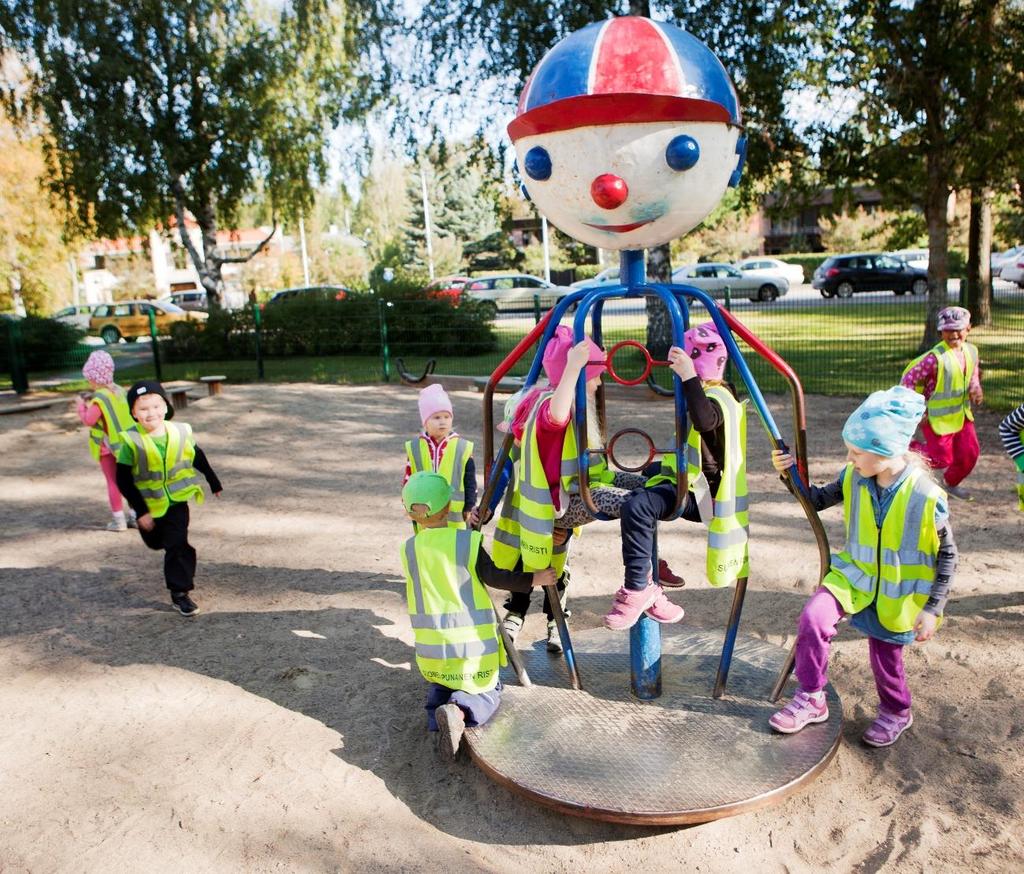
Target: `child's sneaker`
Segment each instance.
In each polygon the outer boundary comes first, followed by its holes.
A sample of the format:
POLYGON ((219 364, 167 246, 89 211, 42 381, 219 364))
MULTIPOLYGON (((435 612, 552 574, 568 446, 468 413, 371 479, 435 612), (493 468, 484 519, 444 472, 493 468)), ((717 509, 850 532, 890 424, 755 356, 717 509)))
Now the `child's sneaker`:
POLYGON ((974 500, 972 493, 965 487, 959 485, 953 486, 944 483, 943 486, 944 490, 950 495, 964 501, 971 502, 974 500))
POLYGON ((439 751, 445 759, 455 760, 458 754, 461 741, 465 728, 465 717, 462 711, 457 705, 449 703, 438 708, 435 712, 435 717, 439 732, 439 751))
POLYGON ((895 743, 904 731, 912 725, 913 720, 912 713, 907 713, 904 717, 890 714, 880 710, 876 719, 862 736, 863 742, 873 747, 886 747, 895 743))
POLYGON ((685 586, 685 579, 673 572, 665 559, 659 559, 658 568, 658 578, 659 582, 663 587, 678 588, 685 586))
POLYGON ((137 515, 135 511, 129 510, 126 514, 126 523, 128 528, 136 529, 138 528, 137 515))
POLYGON ((645 611, 646 615, 658 622, 664 624, 671 624, 680 622, 684 618, 685 612, 683 607, 670 601, 659 586, 659 596, 649 608, 645 611))
POLYGON ((549 620, 547 624, 547 651, 554 654, 561 654, 563 649, 557 624, 554 620, 549 620))
POLYGON ((126 531, 128 527, 126 520, 122 519, 112 519, 106 526, 106 531, 117 532, 126 531))
POLYGON ((604 618, 604 626, 611 630, 624 630, 633 626, 644 612, 654 604, 662 593, 661 587, 650 582, 645 589, 637 591, 629 589, 624 586, 617 591, 611 608, 604 618))
POLYGON ((503 622, 503 627, 510 640, 514 642, 524 623, 525 615, 510 611, 506 613, 503 622))
POLYGON ((187 617, 194 617, 199 611, 199 607, 195 604, 187 593, 178 593, 176 592, 171 595, 172 602, 177 610, 183 615, 187 617))
POLYGON ((776 731, 787 734, 796 733, 809 724, 825 722, 830 717, 824 692, 818 692, 810 694, 799 688, 789 703, 772 715, 769 719, 770 726, 776 731))

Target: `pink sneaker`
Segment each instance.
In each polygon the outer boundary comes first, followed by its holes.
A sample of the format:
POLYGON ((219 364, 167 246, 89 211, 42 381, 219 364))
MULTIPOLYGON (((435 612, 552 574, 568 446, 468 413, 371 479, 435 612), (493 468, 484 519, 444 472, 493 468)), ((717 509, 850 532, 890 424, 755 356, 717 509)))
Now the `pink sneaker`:
POLYGON ((829 714, 824 692, 809 694, 802 689, 798 689, 789 703, 772 715, 769 719, 770 726, 776 731, 787 734, 796 733, 810 723, 820 723, 828 720, 829 714))
POLYGON ((912 725, 913 720, 912 713, 908 713, 904 716, 890 714, 880 710, 877 718, 862 736, 863 742, 874 747, 886 747, 895 743, 904 731, 912 725))
POLYGON ((649 608, 645 611, 647 616, 662 624, 673 624, 681 621, 685 614, 683 607, 672 602, 667 597, 659 585, 659 596, 649 608))
POLYGON ((624 630, 633 626, 644 612, 653 605, 662 594, 661 587, 650 583, 645 589, 637 591, 621 587, 617 591, 611 608, 604 618, 604 626, 611 630, 624 630))

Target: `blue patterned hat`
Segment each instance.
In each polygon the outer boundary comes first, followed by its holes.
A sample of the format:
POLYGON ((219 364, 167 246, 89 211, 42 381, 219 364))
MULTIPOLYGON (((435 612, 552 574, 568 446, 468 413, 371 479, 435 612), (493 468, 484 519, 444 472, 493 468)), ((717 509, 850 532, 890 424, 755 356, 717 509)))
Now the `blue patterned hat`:
POLYGON ((922 395, 902 386, 895 386, 887 390, 874 392, 850 415, 842 431, 844 441, 859 449, 887 457, 902 455, 909 449, 909 444, 926 409, 926 403, 922 395))

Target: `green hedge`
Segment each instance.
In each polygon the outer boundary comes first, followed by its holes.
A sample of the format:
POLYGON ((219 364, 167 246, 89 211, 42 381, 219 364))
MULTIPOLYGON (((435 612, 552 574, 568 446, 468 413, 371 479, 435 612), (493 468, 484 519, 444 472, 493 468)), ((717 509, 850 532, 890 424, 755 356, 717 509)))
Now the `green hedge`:
MULTIPOLYGON (((80 366, 83 361, 83 348, 79 345, 84 333, 75 327, 52 319, 31 315, 17 321, 21 342, 21 352, 24 365, 28 370, 49 369, 67 366, 80 366)), ((12 322, 8 319, 0 319, 0 371, 9 372, 11 368, 10 353, 10 334, 12 322)))
MULTIPOLYGON (((464 356, 484 354, 494 350, 496 341, 485 313, 476 301, 464 301, 455 306, 448 300, 424 298, 419 289, 412 290, 389 286, 383 294, 353 293, 343 300, 295 297, 261 310, 261 343, 264 356, 378 355, 381 351, 381 316, 386 320, 388 345, 392 355, 439 354, 443 352, 464 356)), ((160 343, 169 361, 225 360, 255 357, 255 327, 253 310, 249 307, 239 312, 213 312, 205 325, 182 323, 175 325, 170 339, 160 343)))

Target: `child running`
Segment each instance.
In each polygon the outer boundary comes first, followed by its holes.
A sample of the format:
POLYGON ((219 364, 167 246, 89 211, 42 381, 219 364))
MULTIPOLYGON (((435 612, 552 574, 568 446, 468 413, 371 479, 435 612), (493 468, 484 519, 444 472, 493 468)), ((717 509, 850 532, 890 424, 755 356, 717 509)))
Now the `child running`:
POLYGON ((96 350, 91 353, 83 367, 82 375, 89 382, 92 393, 90 398, 79 396, 76 403, 77 413, 83 424, 89 427, 89 449, 94 460, 98 462, 106 481, 108 500, 113 519, 107 525, 105 530, 119 532, 135 526, 135 513, 130 509, 125 513, 121 494, 116 483, 116 456, 120 448, 120 432, 133 429, 135 425, 128 407, 124 390, 114 382, 115 362, 105 350, 96 350))
MULTIPOLYGON (((725 344, 711 322, 689 329, 684 336, 684 349, 672 346, 668 356, 671 369, 681 380, 691 427, 686 446, 688 490, 681 508, 681 518, 709 526, 706 573, 713 586, 725 586, 748 574, 747 529, 747 492, 745 466, 746 438, 745 408, 722 380, 728 356, 725 344)), ((645 472, 651 474, 644 487, 633 492, 623 505, 620 523, 625 580, 603 622, 611 631, 631 628, 645 612, 656 621, 667 623, 682 621, 684 609, 666 599, 661 587, 673 585, 661 575, 661 586, 652 580, 652 555, 657 522, 672 517, 677 503, 676 455, 668 454, 645 472)))
POLYGON ((969 311, 959 306, 951 306, 939 311, 937 318, 937 326, 942 339, 933 349, 911 362, 904 371, 900 384, 922 393, 927 403, 927 418, 920 426, 926 442, 912 442, 910 448, 927 458, 932 468, 944 470, 944 490, 961 500, 973 500, 970 490, 960 484, 974 468, 980 455, 980 447, 974 425, 971 403, 979 405, 984 401, 977 347, 965 340, 971 328, 969 311))
POLYGON ((1024 404, 1020 404, 1016 409, 1003 419, 999 426, 999 433, 1006 453, 1015 464, 1017 471, 1017 482, 1018 506, 1019 510, 1024 511, 1024 404))
POLYGON ((431 471, 441 474, 453 488, 449 523, 452 527, 464 528, 476 501, 477 486, 473 453, 474 445, 453 430, 453 407, 450 399, 441 384, 433 384, 421 390, 418 401, 419 413, 423 428, 419 436, 405 444, 407 459, 403 487, 412 474, 422 471, 431 471))
POLYGON ((202 450, 195 442, 190 425, 170 422, 175 412, 159 381, 141 381, 132 385, 127 394, 128 406, 139 427, 121 432, 116 474, 118 487, 138 515, 138 528, 144 543, 151 549, 165 551, 164 574, 173 605, 185 617, 194 617, 200 610, 188 594, 193 590, 197 559, 195 550, 188 542, 189 511, 188 500, 193 497, 200 505, 204 498, 197 471, 202 473, 214 495, 220 497, 223 488, 202 450))
MULTIPOLYGON (((770 727, 781 733, 796 733, 808 724, 827 721, 829 715, 825 695, 830 644, 841 618, 849 613, 852 626, 868 636, 870 662, 879 699, 878 716, 861 738, 872 747, 890 747, 912 723, 911 696, 904 673, 903 647, 915 641, 929 641, 939 626, 958 558, 944 493, 908 455, 911 438, 926 407, 923 397, 901 385, 871 394, 849 418, 842 431, 848 462, 836 481, 822 488, 810 486, 810 497, 817 511, 843 502, 846 542, 842 552, 832 555, 830 570, 801 613, 796 644, 796 673, 799 686, 791 701, 769 718, 770 727)), ((793 457, 776 449, 772 454, 772 465, 780 474, 793 465, 793 457)))
POLYGON ((407 584, 407 599, 415 640, 416 663, 428 684, 426 707, 429 731, 440 731, 440 751, 445 757, 455 759, 465 728, 486 724, 499 707, 501 688, 499 670, 505 659, 492 605, 483 584, 512 591, 529 591, 532 586, 552 585, 555 571, 548 569, 532 573, 498 570, 483 547, 480 532, 450 527, 449 521, 452 487, 440 473, 415 472, 403 487, 402 498, 410 519, 417 524, 417 533, 406 541, 401 553, 407 584))

